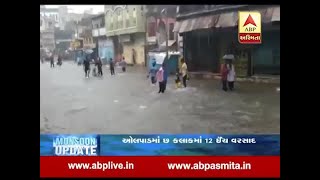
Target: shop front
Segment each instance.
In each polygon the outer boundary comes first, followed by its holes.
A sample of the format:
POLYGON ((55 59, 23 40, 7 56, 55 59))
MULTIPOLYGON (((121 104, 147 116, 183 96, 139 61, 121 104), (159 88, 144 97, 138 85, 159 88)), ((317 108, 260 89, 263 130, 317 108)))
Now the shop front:
POLYGON ((280 74, 280 7, 274 6, 252 9, 260 12, 262 19, 262 44, 240 44, 238 40, 238 11, 225 12, 220 14, 208 15, 199 17, 187 18, 177 22, 175 26, 174 30, 183 36, 183 55, 190 71, 197 72, 202 72, 219 73, 221 63, 223 63, 222 57, 226 54, 234 54, 235 58, 235 66, 237 71, 237 75, 245 77, 257 74, 280 74))
POLYGON ((112 40, 107 39, 105 40, 99 40, 98 43, 98 52, 99 56, 103 62, 104 63, 108 63, 108 61, 112 58, 113 60, 114 56, 114 45, 112 40))

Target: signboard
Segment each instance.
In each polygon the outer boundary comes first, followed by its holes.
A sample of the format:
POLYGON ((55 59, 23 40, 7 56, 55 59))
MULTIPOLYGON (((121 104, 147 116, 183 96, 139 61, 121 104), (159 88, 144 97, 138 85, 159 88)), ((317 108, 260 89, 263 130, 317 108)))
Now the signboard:
POLYGON ((131 40, 131 39, 130 35, 120 35, 119 38, 120 42, 130 42, 131 40))
POLYGON ((74 48, 82 48, 83 44, 81 40, 75 40, 71 42, 71 47, 74 48))
POLYGON ((239 14, 238 33, 238 39, 239 43, 244 44, 260 44, 262 43, 261 30, 261 16, 260 12, 255 12, 247 11, 249 12, 240 11, 239 14))

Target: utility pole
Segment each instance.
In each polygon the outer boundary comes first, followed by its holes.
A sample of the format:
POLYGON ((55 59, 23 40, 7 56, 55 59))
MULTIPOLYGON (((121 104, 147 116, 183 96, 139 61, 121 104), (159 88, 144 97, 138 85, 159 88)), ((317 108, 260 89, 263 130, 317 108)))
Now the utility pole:
POLYGON ((167 9, 165 8, 161 11, 162 15, 163 13, 165 18, 166 23, 165 21, 166 36, 166 55, 168 61, 169 58, 169 50, 168 46, 169 34, 168 22, 167 9))
POLYGON ((148 23, 147 18, 148 20, 147 12, 148 14, 148 8, 147 10, 148 6, 146 4, 144 8, 143 7, 144 11, 145 12, 142 12, 145 18, 144 17, 145 21, 145 50, 144 48, 145 52, 145 68, 147 65, 149 60, 148 59, 148 23))
POLYGON ((77 38, 78 40, 80 36, 79 35, 79 22, 77 20, 77 26, 76 24, 77 32, 77 38))
POLYGON ((166 17, 166 51, 167 61, 169 58, 169 49, 168 45, 169 37, 169 26, 168 21, 167 10, 167 8, 165 13, 166 13, 165 19, 166 17))

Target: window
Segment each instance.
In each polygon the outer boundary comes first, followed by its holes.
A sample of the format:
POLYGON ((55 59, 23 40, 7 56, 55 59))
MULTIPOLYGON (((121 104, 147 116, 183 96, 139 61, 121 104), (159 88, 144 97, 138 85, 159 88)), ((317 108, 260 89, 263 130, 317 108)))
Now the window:
POLYGON ((127 10, 126 15, 126 27, 130 27, 130 21, 129 14, 129 10, 127 10))
POLYGON ((105 26, 108 32, 109 29, 107 29, 111 27, 109 27, 110 25, 110 23, 108 17, 109 19, 109 13, 107 12, 105 17, 107 17, 107 20, 105 26))
POLYGON ((150 22, 148 25, 148 35, 149 37, 156 36, 156 22, 150 22))
POLYGON ((114 30, 113 29, 113 17, 111 13, 110 20, 110 24, 109 22, 110 27, 110 31, 114 30))
POLYGON ((101 27, 105 27, 105 23, 104 19, 101 19, 100 27, 103 28, 101 27))
POLYGON ((174 36, 174 32, 173 31, 174 27, 174 23, 170 23, 169 26, 169 40, 174 40, 175 39, 174 36))
POLYGON ((144 5, 141 5, 141 16, 143 16, 145 12, 144 11, 144 5))
POLYGON ((114 14, 113 19, 113 28, 114 30, 119 28, 118 27, 117 18, 118 18, 117 14, 114 14))
POLYGON ((123 28, 123 24, 122 11, 119 10, 118 13, 118 20, 117 18, 118 25, 118 29, 122 29, 123 28))
POLYGON ((136 18, 137 18, 136 14, 136 10, 137 9, 133 8, 133 16, 132 17, 133 21, 132 19, 133 25, 134 26, 136 26, 136 18))

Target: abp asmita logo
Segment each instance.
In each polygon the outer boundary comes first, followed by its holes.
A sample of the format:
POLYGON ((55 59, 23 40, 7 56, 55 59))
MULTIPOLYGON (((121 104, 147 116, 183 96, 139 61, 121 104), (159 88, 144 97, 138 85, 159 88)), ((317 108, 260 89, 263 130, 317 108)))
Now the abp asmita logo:
POLYGON ((254 12, 248 11, 250 12, 245 12, 239 11, 238 33, 238 37, 239 43, 244 44, 260 44, 262 43, 261 32, 261 16, 260 12, 254 12))

